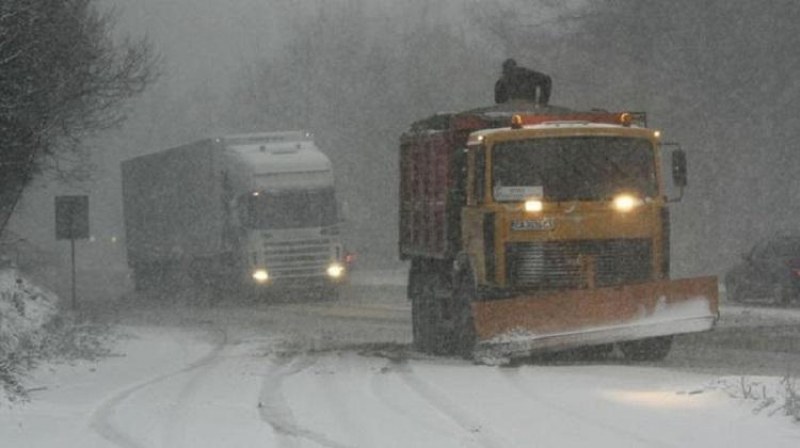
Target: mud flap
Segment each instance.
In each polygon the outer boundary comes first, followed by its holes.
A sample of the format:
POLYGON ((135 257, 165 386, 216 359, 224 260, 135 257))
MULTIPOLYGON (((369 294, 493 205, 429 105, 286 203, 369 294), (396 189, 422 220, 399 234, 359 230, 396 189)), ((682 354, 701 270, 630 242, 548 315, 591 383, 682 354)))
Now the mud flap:
POLYGON ((475 357, 524 356, 538 352, 643 339, 653 337, 711 330, 718 317, 718 291, 717 278, 712 276, 677 280, 662 281, 626 286, 555 292, 548 294, 515 297, 510 299, 478 301, 471 303, 477 340, 475 357))

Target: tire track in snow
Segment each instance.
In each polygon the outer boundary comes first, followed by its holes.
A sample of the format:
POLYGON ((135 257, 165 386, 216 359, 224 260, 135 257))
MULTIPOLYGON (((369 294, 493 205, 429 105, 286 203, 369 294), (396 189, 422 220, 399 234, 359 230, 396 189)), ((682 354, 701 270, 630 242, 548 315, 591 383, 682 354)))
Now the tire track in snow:
POLYGON ((446 428, 436 424, 432 420, 424 418, 424 416, 420 414, 419 409, 407 407, 399 405, 395 399, 387 394, 389 387, 388 380, 395 378, 400 381, 405 388, 409 387, 399 375, 394 375, 397 369, 407 369, 406 360, 391 360, 376 374, 372 377, 370 386, 374 395, 389 409, 398 415, 411 421, 415 424, 417 428, 426 430, 434 434, 439 434, 449 437, 459 437, 463 435, 462 428, 457 425, 452 429, 446 428))
POLYGON ((349 446, 333 440, 323 434, 301 426, 297 421, 283 393, 283 383, 286 378, 299 373, 315 364, 318 359, 313 356, 300 354, 282 362, 277 362, 264 380, 259 397, 259 412, 261 419, 270 425, 276 433, 280 447, 298 447, 300 439, 308 440, 327 448, 350 448, 349 446))
POLYGON ((196 396, 202 382, 209 374, 213 372, 213 369, 221 364, 224 359, 223 354, 231 344, 225 332, 221 331, 223 341, 221 345, 215 352, 213 357, 211 357, 204 362, 202 368, 184 382, 176 399, 170 406, 170 411, 166 420, 168 422, 163 429, 162 440, 162 446, 172 448, 185 445, 182 441, 186 433, 187 423, 191 414, 191 408, 190 403, 196 396))
POLYGON ((101 437, 117 446, 124 448, 142 448, 147 447, 133 436, 118 428, 111 421, 115 414, 117 407, 130 398, 148 388, 168 379, 211 365, 227 343, 227 333, 221 329, 216 329, 221 337, 207 354, 183 368, 175 371, 159 375, 118 392, 107 399, 95 410, 90 421, 90 428, 101 437))
POLYGON ((630 430, 616 425, 610 424, 602 420, 574 410, 566 406, 548 399, 523 384, 520 378, 519 370, 515 369, 504 369, 504 376, 511 385, 525 397, 538 405, 542 405, 567 416, 572 421, 577 425, 583 423, 596 427, 614 434, 626 437, 632 440, 635 446, 640 446, 670 448, 675 446, 658 440, 650 439, 630 430))
POLYGON ((490 448, 501 448, 515 445, 490 429, 478 418, 472 415, 456 403, 442 391, 420 378, 408 364, 403 364, 398 368, 394 370, 412 390, 425 400, 436 410, 462 428, 462 446, 490 448))

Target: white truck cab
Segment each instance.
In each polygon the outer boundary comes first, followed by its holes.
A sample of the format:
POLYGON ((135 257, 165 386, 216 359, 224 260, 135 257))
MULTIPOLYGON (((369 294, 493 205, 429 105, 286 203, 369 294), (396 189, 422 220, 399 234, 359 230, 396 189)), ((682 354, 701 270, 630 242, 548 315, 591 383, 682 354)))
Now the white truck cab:
POLYGON ((340 239, 340 214, 335 192, 333 171, 330 159, 316 147, 311 134, 300 131, 234 135, 221 138, 235 168, 228 171, 241 175, 234 196, 234 214, 238 218, 243 239, 241 247, 251 281, 258 285, 315 288, 326 294, 335 295, 337 286, 345 279, 347 273, 345 255, 340 239))

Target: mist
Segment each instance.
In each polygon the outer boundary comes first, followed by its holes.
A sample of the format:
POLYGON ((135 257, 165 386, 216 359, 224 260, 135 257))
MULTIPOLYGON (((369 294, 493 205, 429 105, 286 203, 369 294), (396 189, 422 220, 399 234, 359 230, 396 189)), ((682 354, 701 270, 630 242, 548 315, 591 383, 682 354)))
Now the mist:
POLYGON ((162 55, 164 74, 158 84, 131 105, 127 123, 88 142, 98 169, 91 183, 56 187, 44 180, 27 193, 12 222, 12 230, 53 255, 55 272, 67 262, 67 245, 55 241, 51 228, 34 223, 53 223, 53 194, 89 193, 93 240, 78 244, 79 260, 89 279, 114 278, 89 273, 100 269, 125 271, 119 163, 125 159, 218 134, 306 128, 315 134, 318 145, 332 160, 342 200, 347 203, 347 238, 364 263, 386 265, 397 263, 397 139, 410 123, 435 113, 489 105, 501 61, 508 57, 552 76, 554 84, 552 103, 568 107, 648 111, 649 126, 662 129, 666 141, 677 141, 689 154, 689 186, 683 201, 672 206, 673 275, 721 274, 757 239, 797 226, 798 210, 792 204, 800 189, 795 173, 800 157, 793 144, 800 129, 800 83, 794 75, 800 63, 795 54, 800 6, 784 1, 766 7, 754 0, 697 4, 684 0, 664 4, 656 2, 606 1, 588 5, 583 2, 455 1, 444 2, 298 1, 109 0, 107 6, 117 8, 120 34, 147 35, 162 55))

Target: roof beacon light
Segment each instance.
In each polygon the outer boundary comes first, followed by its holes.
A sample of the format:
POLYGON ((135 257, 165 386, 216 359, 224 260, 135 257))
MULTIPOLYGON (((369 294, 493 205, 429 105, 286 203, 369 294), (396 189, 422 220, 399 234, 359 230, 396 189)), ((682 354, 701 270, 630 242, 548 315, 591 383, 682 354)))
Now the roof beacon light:
POLYGON ((519 129, 522 128, 523 124, 522 116, 518 114, 516 114, 512 116, 511 123, 511 128, 515 129, 519 129))
POLYGON ((619 115, 619 120, 622 125, 627 127, 631 125, 633 120, 633 118, 632 114, 627 112, 624 112, 619 115))

